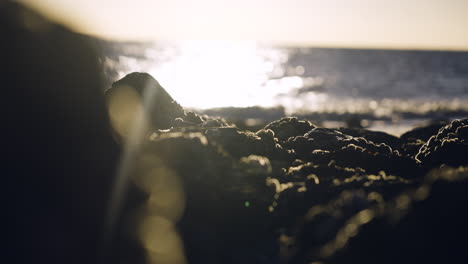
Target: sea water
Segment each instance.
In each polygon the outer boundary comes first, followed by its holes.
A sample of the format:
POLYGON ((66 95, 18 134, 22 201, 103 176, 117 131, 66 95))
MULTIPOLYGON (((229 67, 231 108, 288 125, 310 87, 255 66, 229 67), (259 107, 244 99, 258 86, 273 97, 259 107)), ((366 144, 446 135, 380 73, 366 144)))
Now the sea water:
POLYGON ((287 115, 320 116, 323 125, 328 126, 344 125, 338 116, 355 115, 364 119, 364 125, 371 129, 382 130, 398 135, 413 127, 425 124, 432 120, 445 120, 468 117, 468 52, 442 51, 392 50, 285 47, 271 46, 253 42, 201 41, 173 43, 162 42, 148 43, 98 41, 102 51, 101 61, 104 67, 108 84, 134 71, 147 72, 154 76, 159 82, 182 106, 194 109, 206 109, 218 107, 238 107, 259 106, 266 107, 283 106, 287 115))

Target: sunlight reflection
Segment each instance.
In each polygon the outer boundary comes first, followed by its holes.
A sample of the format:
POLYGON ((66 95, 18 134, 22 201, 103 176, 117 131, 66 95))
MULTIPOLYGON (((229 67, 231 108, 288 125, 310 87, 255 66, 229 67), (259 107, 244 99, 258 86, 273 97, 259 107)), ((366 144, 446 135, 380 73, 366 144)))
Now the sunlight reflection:
MULTIPOLYGON (((112 46, 102 61, 106 68, 109 83, 119 79, 129 72, 147 72, 153 75, 177 102, 186 108, 203 109, 218 107, 246 107, 250 106, 271 107, 282 106, 286 115, 302 115, 317 119, 332 118, 323 122, 324 126, 343 126, 342 120, 335 120, 341 116, 353 115, 365 117, 370 120, 362 120, 368 129, 385 131, 398 136, 404 132, 433 118, 439 118, 444 115, 468 110, 467 97, 459 94, 467 80, 464 76, 454 76, 448 72, 430 79, 426 76, 416 75, 403 86, 400 78, 407 78, 397 73, 384 76, 376 73, 384 73, 387 66, 391 68, 401 68, 403 72, 412 71, 410 60, 402 68, 399 58, 392 61, 384 60, 386 52, 382 54, 367 50, 363 58, 377 58, 375 63, 356 64, 353 52, 344 50, 304 49, 268 46, 254 42, 240 41, 188 41, 184 42, 127 43, 112 46), (428 87, 423 93, 417 89, 407 89, 411 86, 428 87), (418 120, 405 120, 407 116, 419 118, 418 120), (343 58, 350 58, 349 62, 343 58)), ((254 125, 256 120, 252 119, 247 121, 254 125)), ((430 52, 426 56, 436 56, 430 52)))
POLYGON ((278 63, 273 56, 266 58, 260 55, 256 43, 244 42, 228 42, 219 41, 215 42, 184 42, 178 47, 179 53, 173 60, 149 69, 149 73, 157 77, 161 84, 184 106, 208 108, 230 105, 235 106, 266 105, 272 105, 270 97, 264 95, 268 92, 264 84, 278 63))
MULTIPOLYGON (((125 63, 129 71, 146 71, 155 76, 158 80, 179 103, 187 107, 202 108, 229 106, 251 106, 255 105, 272 106, 277 104, 273 97, 277 92, 279 88, 273 89, 272 85, 267 85, 267 81, 273 77, 280 77, 284 72, 280 65, 287 61, 287 53, 279 49, 260 48, 255 42, 209 41, 191 41, 174 45, 170 48, 166 47, 163 51, 154 52, 157 47, 148 47, 145 54, 152 60, 145 65, 129 58, 119 58, 119 61, 125 63)), ((287 91, 288 87, 282 90, 287 91)))

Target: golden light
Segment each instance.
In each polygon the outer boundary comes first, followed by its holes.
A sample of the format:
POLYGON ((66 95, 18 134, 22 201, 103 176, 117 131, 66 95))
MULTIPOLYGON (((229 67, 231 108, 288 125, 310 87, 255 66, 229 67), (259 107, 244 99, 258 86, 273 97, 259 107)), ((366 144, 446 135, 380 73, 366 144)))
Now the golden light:
POLYGON ((136 171, 133 175, 133 182, 142 190, 149 194, 149 198, 147 202, 144 210, 147 215, 155 215, 163 217, 171 221, 176 222, 182 217, 185 207, 185 197, 182 183, 175 171, 164 165, 164 162, 155 155, 150 153, 142 153, 138 158, 136 171))
POLYGON ((143 245, 147 251, 148 263, 150 264, 154 263, 163 264, 182 264, 187 262, 183 250, 183 244, 172 222, 160 216, 150 216, 143 219, 139 229, 139 233, 142 240, 143 245))
POLYGON ((180 104, 189 107, 202 107, 206 108, 230 105, 235 106, 270 105, 269 96, 263 96, 267 90, 264 84, 268 79, 268 75, 273 69, 274 62, 261 56, 255 42, 207 41, 189 41, 178 45, 179 54, 173 60, 149 69, 148 72, 154 76, 180 104))
MULTIPOLYGON (((126 139, 131 135, 135 134, 136 131, 134 130, 144 131, 148 126, 148 122, 146 119, 142 102, 137 92, 132 87, 126 86, 121 86, 107 94, 106 102, 107 101, 108 110, 112 125, 114 129, 122 138, 126 139)), ((142 133, 136 133, 139 135, 142 133)))

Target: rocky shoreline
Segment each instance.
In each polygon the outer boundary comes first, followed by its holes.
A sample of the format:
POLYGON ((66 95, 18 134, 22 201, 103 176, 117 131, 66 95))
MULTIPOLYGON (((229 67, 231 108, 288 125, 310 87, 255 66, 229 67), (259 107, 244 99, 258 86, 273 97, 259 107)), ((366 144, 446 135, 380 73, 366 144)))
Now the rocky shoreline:
POLYGON ((70 263, 74 264, 133 263, 374 263, 468 263, 468 253, 465 240, 468 236, 466 204, 468 200, 468 119, 413 129, 400 137, 356 128, 323 128, 304 119, 289 117, 274 121, 254 131, 239 128, 221 118, 202 115, 185 110, 149 74, 133 73, 116 82, 103 96, 104 83, 96 47, 86 37, 54 23, 32 10, 10 1, 2 1, 0 5, 0 31, 5 38, 0 44, 1 59, 2 111, 5 120, 2 130, 2 192, 2 250, 0 263, 70 263))
MULTIPOLYGON (((141 99, 152 103, 142 107, 147 130, 134 161, 137 167, 149 155, 157 157, 157 162, 142 169, 128 171, 135 185, 129 195, 134 203, 124 215, 142 214, 146 217, 169 219, 174 226, 181 241, 180 252, 191 263, 347 263, 351 257, 353 262, 368 263, 402 263, 467 260, 458 241, 467 230, 463 224, 452 225, 468 218, 462 206, 467 199, 464 189, 468 182, 468 120, 456 120, 447 124, 434 125, 409 131, 400 137, 358 128, 320 128, 306 120, 288 117, 273 122, 255 132, 240 129, 222 119, 199 115, 182 109, 149 74, 132 73, 115 83, 107 93, 109 101, 118 89, 135 89, 140 97, 155 93, 156 103, 150 98, 141 99), (165 199, 157 191, 171 187, 150 179, 142 180, 149 166, 164 175, 164 169, 177 178, 177 191, 182 193, 177 202, 160 205, 152 205, 151 199, 165 199), (172 212, 177 206, 181 210, 175 218, 172 212), (142 213, 141 204, 146 206, 142 213)), ((142 239, 138 244, 146 250, 146 256, 154 261, 174 257, 174 252, 159 252, 142 239)))

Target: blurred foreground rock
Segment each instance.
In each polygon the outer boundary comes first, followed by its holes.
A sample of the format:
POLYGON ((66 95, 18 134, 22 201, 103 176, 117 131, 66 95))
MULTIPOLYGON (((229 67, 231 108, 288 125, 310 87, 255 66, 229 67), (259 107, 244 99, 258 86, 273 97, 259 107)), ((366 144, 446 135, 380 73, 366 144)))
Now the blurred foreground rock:
POLYGON ((101 71, 93 47, 86 38, 48 20, 37 13, 14 2, 0 0, 0 34, 2 38, 0 45, 0 71, 2 126, 1 132, 3 157, 1 174, 2 184, 2 234, 3 245, 0 263, 100 263, 104 251, 105 221, 119 157, 119 148, 112 138, 111 127, 102 93, 101 71))

